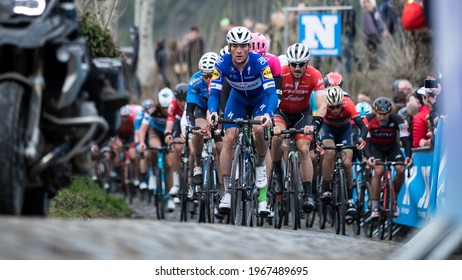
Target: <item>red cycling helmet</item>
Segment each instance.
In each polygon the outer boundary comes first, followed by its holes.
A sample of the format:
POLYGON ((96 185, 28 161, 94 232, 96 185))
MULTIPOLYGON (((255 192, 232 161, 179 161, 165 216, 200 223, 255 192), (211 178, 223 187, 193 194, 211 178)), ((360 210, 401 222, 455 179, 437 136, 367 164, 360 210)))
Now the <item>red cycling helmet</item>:
POLYGON ((342 75, 336 72, 329 72, 324 78, 325 87, 334 86, 338 86, 342 87, 343 83, 343 80, 342 75))

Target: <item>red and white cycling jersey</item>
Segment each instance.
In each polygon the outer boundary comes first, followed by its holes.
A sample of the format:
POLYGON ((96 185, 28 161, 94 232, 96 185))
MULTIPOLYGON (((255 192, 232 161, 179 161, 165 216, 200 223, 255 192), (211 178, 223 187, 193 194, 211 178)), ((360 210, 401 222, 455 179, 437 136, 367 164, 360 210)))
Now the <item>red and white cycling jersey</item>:
POLYGON ((180 108, 178 104, 176 97, 170 104, 168 108, 167 117, 167 121, 175 121, 177 115, 180 119, 183 114, 183 109, 180 108))
POLYGON ((324 89, 324 82, 320 71, 308 65, 305 71, 297 86, 296 83, 288 65, 286 65, 281 68, 282 74, 282 96, 279 108, 288 114, 298 114, 305 111, 310 105, 309 102, 312 91, 316 92, 324 89))
POLYGON ((134 132, 134 117, 131 113, 125 120, 120 117, 120 123, 119 127, 117 131, 117 135, 122 138, 127 138, 131 136, 134 132))
POLYGON ((355 105, 351 98, 344 98, 341 106, 340 113, 337 115, 332 115, 331 109, 327 108, 326 114, 324 118, 324 122, 328 125, 334 127, 342 127, 346 125, 352 119, 359 115, 359 114, 356 110, 355 105))

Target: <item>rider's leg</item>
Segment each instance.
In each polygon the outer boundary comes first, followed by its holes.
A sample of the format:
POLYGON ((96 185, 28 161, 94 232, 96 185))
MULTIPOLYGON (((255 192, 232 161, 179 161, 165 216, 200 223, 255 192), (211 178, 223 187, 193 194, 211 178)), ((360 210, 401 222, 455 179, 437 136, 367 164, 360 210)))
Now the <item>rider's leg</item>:
POLYGON ((315 203, 313 199, 312 181, 313 177, 313 167, 312 162, 310 156, 310 152, 309 150, 311 138, 309 136, 297 135, 296 138, 297 142, 296 143, 297 149, 299 152, 299 156, 301 169, 300 176, 301 176, 304 193, 304 197, 302 207, 305 212, 311 212, 315 207, 315 203))

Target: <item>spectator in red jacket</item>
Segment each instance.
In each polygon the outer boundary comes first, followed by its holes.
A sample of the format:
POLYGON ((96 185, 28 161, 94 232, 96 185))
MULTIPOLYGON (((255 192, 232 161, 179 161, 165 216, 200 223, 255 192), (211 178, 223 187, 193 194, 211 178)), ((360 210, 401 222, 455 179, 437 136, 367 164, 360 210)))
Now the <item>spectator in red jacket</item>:
POLYGON ((412 124, 413 130, 412 129, 413 148, 426 147, 431 145, 431 131, 429 128, 428 118, 430 113, 431 108, 431 104, 428 99, 427 95, 431 93, 431 90, 421 87, 413 94, 419 102, 420 108, 419 106, 418 112, 412 120, 412 124))

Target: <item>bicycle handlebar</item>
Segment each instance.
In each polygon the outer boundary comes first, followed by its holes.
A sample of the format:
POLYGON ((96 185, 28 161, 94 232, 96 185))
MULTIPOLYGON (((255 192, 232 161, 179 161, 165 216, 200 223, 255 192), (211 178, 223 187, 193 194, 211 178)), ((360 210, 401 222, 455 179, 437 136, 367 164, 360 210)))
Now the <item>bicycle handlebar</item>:
POLYGON ((247 119, 238 118, 236 119, 226 119, 220 118, 218 121, 218 123, 229 124, 235 124, 241 127, 245 126, 254 125, 261 125, 262 123, 263 122, 259 120, 247 119))
MULTIPOLYGON (((245 119, 240 118, 234 119, 229 119, 219 118, 218 123, 229 124, 234 124, 239 126, 240 127, 248 126, 253 125, 262 125, 265 121, 266 123, 266 118, 264 118, 260 121, 261 120, 245 119)), ((268 131, 265 127, 263 131, 264 133, 264 137, 265 141, 269 141, 268 131)), ((221 135, 224 136, 224 131, 222 128, 222 132, 221 135)))
MULTIPOLYGON (((400 161, 399 162, 395 161, 384 161, 386 162, 381 161, 377 161, 376 160, 375 165, 388 166, 388 167, 393 166, 403 166, 407 167, 405 163, 400 161)), ((409 179, 410 175, 410 171, 409 168, 405 168, 407 169, 407 176, 409 179)))
POLYGON ((349 149, 353 149, 357 146, 351 145, 346 145, 340 144, 336 144, 336 146, 322 146, 322 149, 325 150, 338 150, 342 151, 341 150, 349 149))

